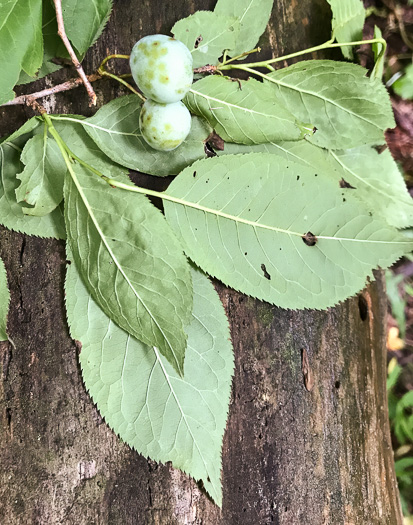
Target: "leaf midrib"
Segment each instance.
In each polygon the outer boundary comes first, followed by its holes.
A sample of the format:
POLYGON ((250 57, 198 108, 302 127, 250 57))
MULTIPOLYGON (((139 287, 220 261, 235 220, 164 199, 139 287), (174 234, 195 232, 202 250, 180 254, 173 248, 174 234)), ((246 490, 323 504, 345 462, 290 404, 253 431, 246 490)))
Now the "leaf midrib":
MULTIPOLYGON (((237 109, 245 112, 254 114, 268 118, 272 118, 280 120, 280 117, 276 115, 272 115, 269 113, 263 113, 230 103, 224 100, 213 97, 192 89, 189 89, 191 93, 201 96, 207 100, 211 100, 215 102, 224 104, 229 107, 237 109)), ((216 111, 216 109, 209 108, 213 111, 216 111)))
POLYGON ((91 219, 100 237, 116 266, 124 278, 136 297, 141 303, 150 317, 158 328, 171 351, 173 357, 177 366, 177 370, 182 370, 172 345, 161 327, 149 308, 140 296, 138 292, 132 284, 107 242, 104 234, 100 227, 80 184, 75 173, 72 168, 68 166, 72 179, 79 193, 91 219))
MULTIPOLYGON (((207 473, 209 472, 206 461, 204 458, 202 453, 193 434, 190 426, 188 422, 185 414, 180 403, 177 395, 171 383, 169 375, 164 367, 157 348, 153 347, 154 352, 157 360, 160 366, 173 396, 176 402, 180 412, 189 432, 195 446, 201 458, 204 465, 205 471, 207 473)), ((214 486, 212 482, 211 480, 211 485, 214 486)))
MULTIPOLYGON (((298 92, 313 96, 338 108, 358 119, 362 120, 382 131, 382 127, 361 115, 356 113, 332 100, 326 97, 322 97, 319 93, 303 89, 293 85, 290 85, 269 75, 256 73, 270 81, 286 88, 294 90, 298 92)), ((249 70, 249 68, 244 68, 245 70, 249 70)))
MULTIPOLYGON (((237 223, 242 223, 255 228, 259 228, 286 234, 292 236, 296 236, 303 237, 306 232, 301 233, 263 224, 217 210, 204 206, 198 203, 194 203, 186 200, 175 197, 164 192, 163 192, 158 195, 163 199, 184 206, 189 207, 227 219, 231 220, 237 223)), ((376 244, 397 244, 395 245, 411 244, 411 240, 401 241, 388 241, 364 239, 345 238, 341 237, 325 236, 314 234, 319 239, 342 241, 367 243, 376 244)))

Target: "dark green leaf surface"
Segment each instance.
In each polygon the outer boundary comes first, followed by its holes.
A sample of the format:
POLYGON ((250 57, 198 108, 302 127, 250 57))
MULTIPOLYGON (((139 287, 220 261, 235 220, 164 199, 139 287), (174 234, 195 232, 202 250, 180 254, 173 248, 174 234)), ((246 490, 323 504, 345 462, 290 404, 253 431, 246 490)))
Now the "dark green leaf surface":
POLYGON ((274 90, 268 85, 253 79, 246 81, 234 82, 227 78, 216 76, 209 76, 195 83, 184 100, 190 111, 205 118, 218 134, 226 141, 244 144, 254 144, 282 140, 298 140, 301 136, 301 131, 294 116, 282 106, 274 95, 274 90))
POLYGON ((205 149, 205 142, 212 129, 201 119, 193 116, 191 131, 184 143, 178 149, 168 152, 162 152, 154 150, 142 139, 139 128, 139 117, 141 102, 137 96, 131 95, 118 98, 105 105, 92 117, 85 120, 82 124, 89 135, 104 152, 115 162, 132 169, 153 175, 162 176, 177 174, 185 167, 191 164, 197 159, 206 157, 205 149))
POLYGON ((344 195, 338 184, 314 169, 283 159, 277 155, 251 153, 247 155, 231 155, 199 161, 181 173, 169 186, 164 202, 166 217, 173 228, 182 238, 187 255, 203 269, 228 285, 247 294, 286 308, 312 308, 323 309, 345 299, 364 287, 367 277, 373 278, 372 270, 378 266, 387 267, 413 248, 413 243, 380 218, 375 216, 348 192, 344 195))
POLYGON ((233 357, 227 320, 221 303, 212 285, 201 272, 193 270, 192 275, 194 286, 194 310, 190 323, 187 327, 188 343, 185 360, 185 374, 183 378, 179 376, 163 356, 154 348, 143 344, 127 334, 107 317, 89 295, 73 263, 68 268, 66 283, 66 308, 72 337, 82 343, 80 361, 85 385, 102 415, 111 428, 128 444, 143 455, 164 463, 170 461, 174 467, 182 470, 203 483, 207 491, 218 505, 222 505, 221 474, 221 456, 222 440, 227 418, 233 366, 233 357))
POLYGON ((222 15, 209 11, 197 11, 196 13, 184 19, 179 20, 173 27, 171 31, 173 35, 187 46, 193 57, 193 67, 196 68, 208 64, 217 64, 224 50, 234 48, 238 29, 238 23, 237 18, 222 15))
POLYGON ((238 20, 239 28, 235 45, 231 52, 231 56, 237 56, 245 52, 252 50, 257 44, 260 37, 265 30, 267 24, 272 10, 273 0, 218 0, 214 12, 219 15, 234 17, 238 20))
POLYGON ((24 170, 16 176, 21 182, 16 191, 16 197, 18 202, 25 202, 32 206, 23 208, 24 213, 29 215, 42 216, 47 215, 59 205, 63 198, 63 191, 64 177, 67 170, 64 161, 57 145, 54 139, 47 135, 47 129, 44 125, 44 133, 36 135, 27 141, 23 149, 21 156, 21 160, 25 165, 24 170))
POLYGON ((34 75, 41 65, 43 56, 43 44, 41 28, 42 24, 42 0, 9 0, 0 2, 0 67, 1 71, 0 82, 0 105, 14 98, 13 88, 18 81, 22 69, 29 75, 34 75))
MULTIPOLYGON (((182 373, 186 342, 183 326, 189 320, 192 309, 192 290, 189 266, 180 245, 159 210, 153 206, 145 196, 111 188, 97 176, 76 164, 65 184, 65 214, 67 234, 76 263, 91 295, 105 312, 121 327, 146 344, 157 347, 176 369, 182 373)), ((129 183, 128 179, 124 176, 124 182, 129 183)))
POLYGON ((6 270, 2 259, 0 257, 0 341, 4 341, 8 339, 7 332, 7 317, 9 308, 10 298, 10 293, 8 287, 6 270))
POLYGON ((395 126, 389 95, 379 79, 371 79, 366 76, 367 71, 359 65, 325 60, 314 60, 312 61, 303 61, 283 69, 270 73, 271 83, 282 104, 302 122, 309 122, 317 128, 316 134, 308 140, 319 146, 329 149, 347 149, 365 144, 382 144, 384 140, 384 130, 395 126))
MULTIPOLYGON (((331 7, 333 13, 332 28, 334 35, 338 43, 357 41, 361 40, 365 17, 365 9, 361 0, 327 0, 331 7)), ((353 51, 351 46, 343 46, 341 49, 345 57, 349 59, 353 59, 353 51)))
POLYGON ((88 49, 97 39, 101 34, 109 18, 112 8, 112 0, 64 0, 62 6, 64 23, 67 35, 71 42, 79 53, 79 58, 82 59, 88 49))
POLYGON ((17 173, 21 172, 24 167, 20 160, 21 148, 27 138, 23 135, 13 143, 6 141, 0 144, 0 223, 7 228, 20 232, 41 237, 52 237, 61 239, 65 239, 65 230, 62 209, 58 208, 48 215, 43 217, 37 217, 25 215, 21 205, 17 203, 15 192, 19 183, 16 177, 17 173))

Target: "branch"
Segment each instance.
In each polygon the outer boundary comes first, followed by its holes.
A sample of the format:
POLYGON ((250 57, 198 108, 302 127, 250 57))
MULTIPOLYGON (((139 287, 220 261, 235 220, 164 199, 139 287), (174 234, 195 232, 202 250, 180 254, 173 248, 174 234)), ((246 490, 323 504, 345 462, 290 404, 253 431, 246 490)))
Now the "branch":
POLYGON ((56 14, 58 27, 58 34, 61 38, 69 54, 81 80, 85 86, 89 96, 89 106, 96 105, 97 98, 95 93, 74 51, 70 43, 65 31, 62 10, 61 0, 53 0, 55 5, 56 14))
MULTIPOLYGON (((85 82, 80 78, 75 78, 77 79, 72 79, 63 83, 41 91, 26 95, 19 96, 1 106, 22 105, 27 105, 32 106, 33 102, 37 99, 57 93, 70 90, 75 88, 85 82)), ((88 75, 87 79, 88 83, 90 83, 102 78, 99 74, 88 75)))

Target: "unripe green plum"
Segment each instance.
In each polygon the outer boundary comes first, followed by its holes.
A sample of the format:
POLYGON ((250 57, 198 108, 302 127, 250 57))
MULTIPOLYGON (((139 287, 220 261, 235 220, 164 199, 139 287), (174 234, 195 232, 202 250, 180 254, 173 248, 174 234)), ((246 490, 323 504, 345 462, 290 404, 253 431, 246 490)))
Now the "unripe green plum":
POLYGON ((192 56, 187 47, 180 41, 168 36, 156 34, 144 37, 135 44, 130 55, 130 66, 133 78, 138 86, 145 96, 159 103, 169 103, 176 102, 182 99, 191 87, 193 79, 192 56))
POLYGON ((139 118, 139 124, 142 136, 147 143, 154 149, 162 151, 170 151, 178 147, 185 139, 190 132, 191 124, 191 117, 190 113, 184 104, 180 101, 168 104, 159 104, 148 98, 142 107, 139 118))

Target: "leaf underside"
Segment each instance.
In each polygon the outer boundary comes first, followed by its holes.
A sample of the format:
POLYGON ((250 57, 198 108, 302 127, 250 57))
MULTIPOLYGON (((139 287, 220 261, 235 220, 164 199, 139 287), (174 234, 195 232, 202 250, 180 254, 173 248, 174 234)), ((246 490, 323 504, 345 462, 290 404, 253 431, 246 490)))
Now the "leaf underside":
POLYGON ((22 206, 17 203, 15 192, 19 184, 16 175, 21 172, 24 167, 20 160, 20 155, 21 149, 29 135, 22 135, 12 143, 7 141, 0 144, 0 223, 4 226, 12 230, 31 235, 42 237, 52 237, 60 239, 64 239, 66 237, 62 209, 58 206, 51 214, 41 217, 29 216, 24 214, 22 206))
MULTIPOLYGON (((194 309, 192 319, 187 328, 188 344, 185 360, 185 376, 180 377, 156 348, 144 345, 119 328, 97 305, 89 295, 74 264, 68 267, 65 287, 67 316, 72 337, 82 343, 80 362, 85 385, 106 422, 123 440, 140 453, 157 461, 164 462, 171 461, 173 466, 202 481, 207 491, 218 505, 222 505, 221 472, 221 456, 222 440, 227 417, 233 365, 233 357, 227 321, 222 305, 212 285, 200 271, 192 270, 194 288, 194 309)), ((66 257, 72 258, 69 250, 66 257)))
MULTIPOLYGON (((66 177, 65 190, 65 215, 67 234, 75 260, 90 293, 99 305, 117 324, 143 342, 156 347, 182 373, 186 342, 183 326, 190 317, 192 305, 192 291, 189 267, 181 248, 159 210, 152 205, 146 197, 117 189, 112 189, 99 178, 77 165, 71 175, 66 177)), ((124 182, 129 183, 128 179, 124 177, 124 182)))
POLYGON ((393 114, 388 93, 380 80, 366 77, 367 71, 362 67, 354 64, 337 62, 328 60, 317 60, 315 61, 304 61, 274 72, 269 73, 274 91, 282 104, 301 122, 309 122, 317 128, 316 132, 309 140, 316 145, 330 149, 348 149, 365 144, 384 144, 384 130, 395 126, 393 114))
MULTIPOLYGON (((361 40, 365 17, 365 10, 361 0, 327 0, 331 7, 333 13, 332 28, 334 35, 338 43, 357 41, 361 40)), ((341 49, 344 56, 349 59, 353 58, 352 46, 343 46, 341 49)))
POLYGON ((7 317, 9 308, 10 298, 10 293, 8 287, 6 270, 2 259, 0 257, 0 341, 4 341, 8 339, 7 332, 7 317))
POLYGON ((207 64, 217 64, 224 50, 234 48, 237 34, 237 18, 225 16, 209 11, 199 11, 184 19, 179 20, 172 28, 171 33, 188 47, 193 57, 193 67, 197 68, 207 64))
POLYGON ((201 119, 193 116, 191 131, 184 143, 178 149, 168 152, 156 151, 147 144, 141 136, 139 128, 139 116, 141 105, 140 99, 135 95, 130 95, 115 99, 102 107, 93 117, 82 121, 84 128, 97 145, 114 161, 131 169, 152 175, 163 176, 176 174, 199 158, 206 158, 205 142, 211 131, 210 127, 201 119))
POLYGON ((227 143, 223 151, 218 151, 218 155, 235 154, 243 154, 253 152, 264 152, 279 155, 287 159, 304 165, 331 177, 337 184, 341 184, 344 193, 348 193, 364 202, 368 210, 385 219, 389 224, 398 228, 406 228, 413 225, 413 201, 407 190, 406 185, 396 163, 387 149, 379 154, 374 147, 364 146, 343 151, 337 150, 326 150, 313 145, 306 141, 285 142, 246 146, 227 143))
POLYGON ((310 308, 323 309, 336 304, 362 289, 376 266, 387 267, 412 248, 413 243, 379 217, 372 214, 356 199, 320 171, 287 161, 277 155, 252 153, 247 155, 231 155, 200 161, 182 172, 171 184, 166 192, 169 197, 180 199, 179 203, 163 200, 168 222, 181 238, 187 255, 199 266, 231 287, 250 295, 285 308, 310 308))
POLYGON ((253 79, 246 81, 232 81, 226 77, 210 76, 196 82, 185 98, 185 103, 192 112, 205 118, 218 134, 222 138, 226 141, 244 144, 254 144, 282 140, 297 140, 302 136, 294 116, 273 97, 273 91, 270 86, 253 79))
POLYGON ((47 135, 47 133, 38 134, 28 140, 22 151, 21 160, 25 165, 24 170, 16 176, 21 182, 16 191, 16 197, 19 202, 25 202, 33 207, 23 207, 23 212, 29 215, 44 216, 51 212, 59 205, 63 198, 63 186, 66 167, 57 144, 54 139, 47 135))
POLYGON ((255 47, 260 37, 265 30, 267 24, 271 14, 273 4, 273 0, 218 0, 214 10, 215 14, 227 16, 235 17, 239 24, 236 41, 234 48, 230 50, 230 54, 234 57, 251 50, 255 47))

